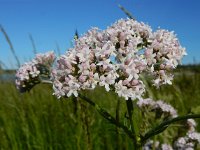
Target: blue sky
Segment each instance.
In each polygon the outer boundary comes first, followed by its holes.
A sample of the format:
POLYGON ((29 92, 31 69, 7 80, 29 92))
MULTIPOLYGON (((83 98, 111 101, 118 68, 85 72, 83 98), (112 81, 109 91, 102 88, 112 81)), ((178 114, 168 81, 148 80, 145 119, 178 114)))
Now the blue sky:
MULTIPOLYGON (((134 15, 137 20, 147 23, 155 30, 159 27, 166 29, 175 31, 181 43, 187 50, 188 55, 183 60, 183 64, 193 63, 194 59, 200 63, 200 0, 121 0, 0 0, 0 23, 4 28, 8 34, 12 42, 16 52, 21 62, 22 63, 33 58, 33 49, 29 37, 30 33, 34 39, 37 51, 38 52, 45 52, 49 50, 56 50, 56 43, 58 44, 62 54, 71 46, 71 42, 73 39, 74 33, 77 28, 79 34, 82 34, 92 27, 99 27, 100 29, 104 29, 120 18, 126 18, 126 15, 118 8, 118 4, 122 5, 134 15)), ((16 67, 16 63, 7 43, 1 32, 0 34, 0 60, 5 63, 8 68, 16 67)))

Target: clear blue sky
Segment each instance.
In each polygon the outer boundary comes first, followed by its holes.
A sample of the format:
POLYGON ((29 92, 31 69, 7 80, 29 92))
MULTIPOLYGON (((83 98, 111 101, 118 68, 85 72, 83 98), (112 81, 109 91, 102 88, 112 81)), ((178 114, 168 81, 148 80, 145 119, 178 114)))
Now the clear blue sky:
MULTIPOLYGON (((71 45, 75 29, 78 29, 80 35, 82 34, 92 27, 97 27, 104 29, 117 20, 121 18, 126 18, 126 15, 118 8, 118 4, 122 5, 133 14, 138 21, 142 21, 149 24, 154 30, 159 27, 170 30, 174 30, 180 40, 181 44, 186 47, 188 55, 183 60, 184 64, 193 63, 193 59, 195 58, 196 62, 200 62, 200 0, 0 0, 0 23, 6 30, 20 59, 21 63, 30 59, 33 58, 33 49, 28 35, 31 33, 34 39, 36 46, 38 52, 47 52, 45 51, 56 49, 56 41, 58 44, 63 54, 71 45)), ((0 34, 0 60, 4 62, 9 68, 16 67, 16 63, 7 43, 1 32, 0 34)))

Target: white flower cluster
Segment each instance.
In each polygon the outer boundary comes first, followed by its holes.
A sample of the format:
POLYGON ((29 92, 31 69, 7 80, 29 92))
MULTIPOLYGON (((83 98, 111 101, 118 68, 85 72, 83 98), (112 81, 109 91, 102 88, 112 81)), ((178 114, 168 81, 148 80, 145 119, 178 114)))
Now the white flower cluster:
POLYGON ((196 123, 193 119, 188 119, 187 122, 188 127, 188 131, 186 135, 186 136, 178 138, 176 142, 175 143, 175 148, 179 150, 195 150, 195 147, 197 143, 200 143, 200 133, 199 133, 195 131, 196 123))
POLYGON ((27 85, 31 80, 35 82, 36 81, 37 83, 38 79, 37 79, 40 73, 40 72, 37 68, 35 62, 28 62, 30 63, 26 63, 20 67, 16 73, 16 79, 15 81, 17 89, 21 91, 22 92, 26 91, 27 85))
POLYGON ((145 99, 141 99, 137 101, 137 103, 138 107, 145 110, 146 108, 150 108, 153 111, 157 112, 161 115, 162 113, 165 117, 169 117, 173 118, 177 117, 177 113, 176 111, 171 105, 167 104, 160 100, 159 101, 155 101, 149 98, 145 99))
POLYGON ((147 48, 145 52, 145 57, 146 55, 148 65, 151 66, 151 71, 154 77, 154 85, 158 87, 163 84, 172 84, 171 81, 173 78, 173 76, 170 72, 170 70, 174 69, 180 62, 180 61, 184 55, 187 55, 185 49, 186 48, 182 48, 178 40, 173 32, 170 32, 166 30, 158 30, 152 34, 152 41, 150 45, 147 48))
POLYGON ((52 51, 44 54, 38 54, 35 59, 34 59, 30 62, 26 63, 19 68, 16 73, 16 78, 15 82, 18 90, 19 89, 22 92, 24 92, 31 89, 34 85, 40 82, 40 78, 38 77, 42 74, 46 74, 49 73, 49 70, 48 70, 52 65, 54 61, 55 57, 54 53, 52 51))
MULTIPOLYGON (((200 143, 200 133, 199 133, 195 131, 196 123, 193 119, 188 119, 186 123, 188 128, 188 130, 186 134, 187 135, 183 137, 179 137, 174 143, 173 147, 168 144, 161 144, 157 141, 150 140, 146 142, 144 146, 143 145, 143 150, 152 150, 153 148, 153 147, 157 150, 170 150, 174 149, 179 150, 195 150, 196 148, 196 144, 199 143, 200 143)), ((147 103, 151 102, 148 100, 147 99, 146 103, 141 105, 143 107, 150 106, 147 103)))
POLYGON ((50 52, 46 52, 45 54, 39 53, 38 55, 37 53, 35 59, 33 61, 37 64, 44 65, 46 67, 52 67, 52 63, 53 64, 55 59, 55 55, 53 51, 48 51, 50 52))
POLYGON ((128 99, 140 99, 145 91, 145 87, 140 77, 141 73, 146 72, 154 76, 154 85, 159 86, 162 84, 170 84, 173 76, 169 73, 171 69, 175 68, 185 54, 185 50, 180 45, 175 35, 171 32, 164 30, 159 30, 153 33, 149 26, 131 19, 127 19, 125 20, 121 19, 105 30, 102 31, 96 28, 89 30, 86 34, 75 41, 75 46, 68 51, 58 59, 56 68, 53 70, 52 74, 54 93, 58 98, 65 96, 69 96, 73 95, 78 96, 78 91, 82 89, 94 89, 97 85, 105 87, 106 91, 113 90, 121 97, 128 99))
MULTIPOLYGON (((174 149, 181 150, 194 150, 197 143, 200 143, 200 133, 199 133, 195 131, 196 123, 193 119, 188 119, 186 123, 188 131, 187 130, 186 136, 178 138, 173 146, 174 149)), ((176 111, 171 105, 167 104, 160 100, 159 101, 155 101, 149 98, 145 99, 141 99, 137 101, 137 106, 142 110, 146 110, 150 109, 150 110, 155 112, 159 114, 160 115, 164 114, 164 118, 169 117, 173 118, 177 117, 177 113, 176 111)), ((153 140, 149 141, 144 145, 143 150, 150 150, 154 147, 159 150, 172 150, 172 148, 170 145, 166 144, 159 145, 159 142, 157 141, 151 141, 153 140)))
POLYGON ((155 144, 153 140, 149 140, 143 147, 142 149, 145 150, 153 150, 151 149, 160 150, 173 150, 173 149, 170 145, 166 144, 161 144, 157 141, 156 140, 155 144))

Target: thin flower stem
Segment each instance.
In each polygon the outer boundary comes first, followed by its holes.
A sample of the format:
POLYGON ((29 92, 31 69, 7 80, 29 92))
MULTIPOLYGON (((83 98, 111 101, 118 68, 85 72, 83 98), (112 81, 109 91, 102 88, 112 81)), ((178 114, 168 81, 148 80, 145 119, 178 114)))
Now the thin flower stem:
POLYGON ((128 99, 126 102, 126 104, 128 112, 129 118, 131 129, 134 134, 135 131, 134 130, 133 119, 132 121, 133 109, 133 105, 132 100, 128 99))
POLYGON ((109 121, 110 123, 115 125, 120 128, 123 129, 123 130, 129 137, 135 141, 136 139, 135 140, 135 135, 133 134, 131 130, 130 130, 125 126, 121 123, 119 122, 105 110, 96 104, 91 100, 83 95, 82 96, 79 92, 79 97, 83 100, 85 101, 95 108, 99 113, 99 114, 109 121))
POLYGON ((48 80, 41 80, 41 83, 52 84, 52 81, 48 80))
MULTIPOLYGON (((120 113, 120 100, 121 99, 117 98, 117 104, 116 109, 116 113, 115 117, 117 122, 119 122, 120 115, 119 111, 120 113)), ((120 150, 121 149, 120 146, 120 141, 119 130, 117 126, 116 129, 116 143, 117 147, 116 145, 116 150, 120 150)))
POLYGON ((189 119, 200 118, 200 114, 191 114, 189 115, 181 116, 165 121, 160 124, 146 133, 142 138, 141 136, 141 140, 142 142, 140 143, 144 144, 146 141, 147 140, 152 137, 162 132, 166 129, 167 129, 168 126, 173 123, 184 120, 189 119))
POLYGON ((126 104, 128 112, 128 118, 130 122, 131 130, 133 134, 135 137, 133 139, 134 148, 136 149, 138 147, 139 143, 137 143, 137 139, 134 126, 132 118, 133 116, 133 103, 131 99, 128 99, 126 102, 126 104))

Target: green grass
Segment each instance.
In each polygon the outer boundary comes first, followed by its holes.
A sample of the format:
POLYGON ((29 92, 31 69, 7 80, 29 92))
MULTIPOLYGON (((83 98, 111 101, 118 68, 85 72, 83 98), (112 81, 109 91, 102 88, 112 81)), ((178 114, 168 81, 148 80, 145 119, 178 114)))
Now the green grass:
MULTIPOLYGON (((132 149, 132 142, 125 134, 122 130, 118 130, 114 125, 109 124, 109 122, 100 116, 93 108, 79 98, 77 102, 74 98, 57 100, 52 94, 52 90, 50 85, 38 85, 31 91, 29 93, 21 94, 17 91, 13 83, 1 82, 0 87, 0 149, 5 150, 10 150, 8 149, 17 150, 35 149, 44 150, 61 150, 65 149, 70 150, 84 150, 93 149, 97 150, 106 149, 132 149)), ((157 90, 156 88, 149 86, 146 96, 149 96, 155 99, 162 99, 173 105, 174 107, 178 109, 179 114, 200 113, 200 74, 196 73, 194 74, 180 74, 175 77, 174 84, 171 86, 164 86, 157 90)), ((109 92, 110 93, 105 92, 103 88, 97 88, 96 90, 84 93, 98 104, 104 108, 115 117, 118 100, 120 105, 119 114, 119 118, 121 122, 126 123, 127 121, 124 117, 126 113, 125 101, 117 97, 115 93, 109 92)), ((178 129, 175 125, 170 127, 163 133, 154 138, 162 138, 163 141, 170 141, 172 136, 178 133, 178 129)), ((142 121, 138 111, 135 120, 135 124, 142 121)), ((137 130, 143 130, 140 125, 137 130)), ((200 124, 200 120, 196 121, 200 124)))

